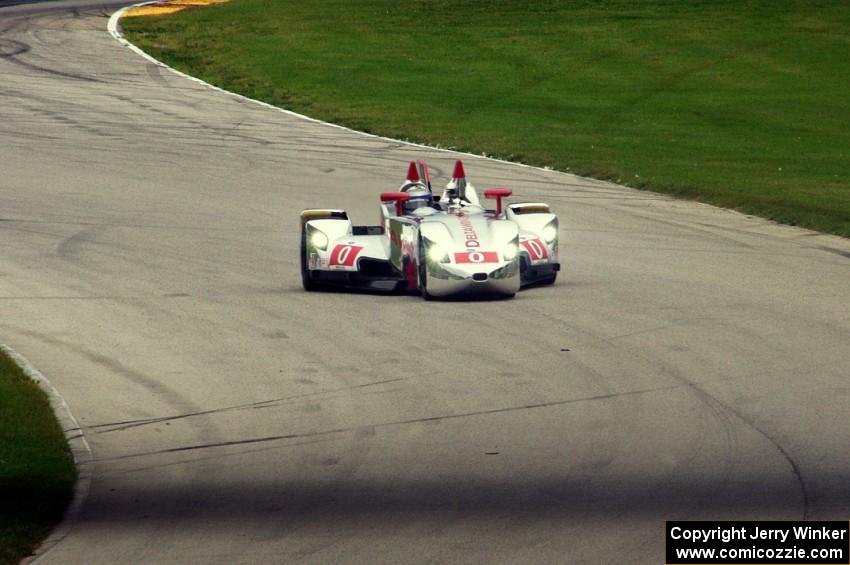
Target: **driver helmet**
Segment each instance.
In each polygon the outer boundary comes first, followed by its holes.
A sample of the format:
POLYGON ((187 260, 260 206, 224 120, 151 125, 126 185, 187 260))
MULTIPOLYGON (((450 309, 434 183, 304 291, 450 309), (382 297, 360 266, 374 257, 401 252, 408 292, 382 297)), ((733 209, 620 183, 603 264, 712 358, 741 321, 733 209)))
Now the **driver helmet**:
POLYGON ((432 206, 433 201, 433 197, 430 191, 423 186, 418 187, 412 187, 407 192, 409 199, 403 203, 403 209, 405 214, 408 214, 419 208, 432 206))

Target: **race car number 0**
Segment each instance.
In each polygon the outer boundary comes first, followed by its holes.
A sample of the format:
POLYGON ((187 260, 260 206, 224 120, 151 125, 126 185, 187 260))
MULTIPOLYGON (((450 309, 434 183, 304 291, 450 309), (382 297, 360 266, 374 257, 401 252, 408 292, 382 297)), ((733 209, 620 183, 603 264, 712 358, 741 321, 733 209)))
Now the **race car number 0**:
POLYGON ((463 252, 455 253, 455 262, 459 264, 466 264, 470 263, 474 264, 487 263, 495 263, 499 262, 499 257, 497 253, 493 251, 473 251, 469 252, 463 252))
POLYGON ((352 247, 348 246, 343 246, 339 251, 337 258, 337 262, 341 264, 345 264, 351 252, 352 247))
POLYGON ((547 252, 545 247, 538 238, 533 240, 528 240, 521 242, 528 252, 531 260, 535 261, 547 258, 547 252))
POLYGON ((335 247, 331 255, 330 266, 344 266, 349 267, 353 266, 355 260, 360 251, 364 247, 348 244, 342 244, 335 247))

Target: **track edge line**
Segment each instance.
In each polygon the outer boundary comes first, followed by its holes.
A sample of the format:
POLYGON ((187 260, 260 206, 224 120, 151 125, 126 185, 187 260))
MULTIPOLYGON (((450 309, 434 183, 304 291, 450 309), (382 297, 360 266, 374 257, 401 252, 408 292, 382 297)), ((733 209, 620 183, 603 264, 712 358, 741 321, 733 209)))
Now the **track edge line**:
POLYGON ((36 563, 54 548, 69 534, 81 512, 89 493, 94 469, 94 458, 89 444, 80 426, 63 397, 47 378, 24 357, 8 345, 0 342, 0 350, 6 354, 17 364, 27 377, 34 381, 47 393, 51 407, 62 429, 71 452, 78 476, 74 486, 73 497, 62 519, 43 542, 36 549, 34 554, 22 560, 22 564, 36 563))
POLYGON ((111 14, 107 26, 109 33, 121 44, 155 65, 166 69, 180 76, 217 91, 231 96, 242 101, 250 102, 295 117, 314 123, 331 127, 362 136, 424 149, 449 153, 542 171, 567 176, 576 179, 599 183, 601 187, 605 185, 614 186, 618 188, 628 188, 613 182, 581 176, 547 167, 541 167, 518 162, 501 159, 484 154, 477 154, 444 147, 435 146, 382 136, 365 132, 315 118, 276 106, 214 85, 176 69, 155 58, 125 38, 121 31, 119 21, 127 11, 134 8, 158 3, 162 0, 149 0, 124 7, 111 14))
MULTIPOLYGON (((407 146, 437 151, 525 168, 568 177, 598 185, 598 188, 614 188, 643 195, 650 194, 674 202, 684 202, 694 205, 743 217, 755 217, 774 229, 778 227, 800 236, 821 236, 837 242, 845 242, 846 238, 829 233, 783 223, 763 217, 699 200, 684 199, 649 189, 638 189, 612 181, 583 176, 550 167, 543 167, 502 159, 484 154, 479 154, 382 136, 361 131, 315 118, 289 110, 218 87, 191 75, 178 70, 155 58, 125 38, 121 31, 119 21, 127 11, 134 8, 158 3, 162 0, 146 0, 119 9, 112 13, 108 21, 107 28, 114 39, 151 63, 189 80, 242 101, 253 103, 310 122, 323 125, 369 138, 396 143, 407 146)), ((757 231, 751 231, 752 235, 764 235, 757 231)))

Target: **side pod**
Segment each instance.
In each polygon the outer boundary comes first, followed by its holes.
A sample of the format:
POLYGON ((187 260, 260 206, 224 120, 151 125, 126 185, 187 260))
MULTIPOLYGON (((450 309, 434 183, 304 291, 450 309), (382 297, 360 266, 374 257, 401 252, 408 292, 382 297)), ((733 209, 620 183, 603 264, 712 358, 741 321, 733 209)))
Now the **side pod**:
POLYGON ((312 271, 315 267, 314 263, 318 255, 318 250, 327 250, 330 242, 351 233, 352 227, 347 212, 343 210, 321 209, 309 209, 302 211, 300 218, 301 229, 300 248, 300 265, 302 284, 303 288, 308 291, 318 290, 319 285, 314 278, 312 271))
POLYGON ((545 203, 532 202, 510 204, 506 207, 505 218, 514 222, 519 226, 520 234, 520 265, 521 277, 523 286, 535 284, 554 284, 561 266, 558 260, 559 226, 558 218, 545 203))

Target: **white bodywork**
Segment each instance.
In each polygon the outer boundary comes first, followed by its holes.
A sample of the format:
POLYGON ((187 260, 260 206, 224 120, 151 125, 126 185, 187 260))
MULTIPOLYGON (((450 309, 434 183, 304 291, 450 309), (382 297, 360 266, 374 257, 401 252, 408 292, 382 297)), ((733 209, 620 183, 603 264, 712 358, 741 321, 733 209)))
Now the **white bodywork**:
MULTIPOLYGON (((387 200, 381 204, 382 226, 353 226, 346 213, 340 210, 305 210, 302 214, 302 278, 306 289, 312 290, 322 285, 330 285, 378 290, 418 289, 425 298, 461 295, 490 295, 513 296, 522 285, 554 282, 558 269, 558 218, 542 203, 509 204, 504 210, 489 210, 482 207, 476 191, 463 177, 462 165, 458 162, 455 175, 437 204, 400 214, 402 206, 392 199, 404 201, 405 193, 384 193, 387 200)), ((424 184, 409 171, 409 181, 402 188, 424 184)), ((420 168, 431 190, 426 168, 422 162, 420 168)), ((493 189, 503 195, 511 193, 506 189, 493 189)))

